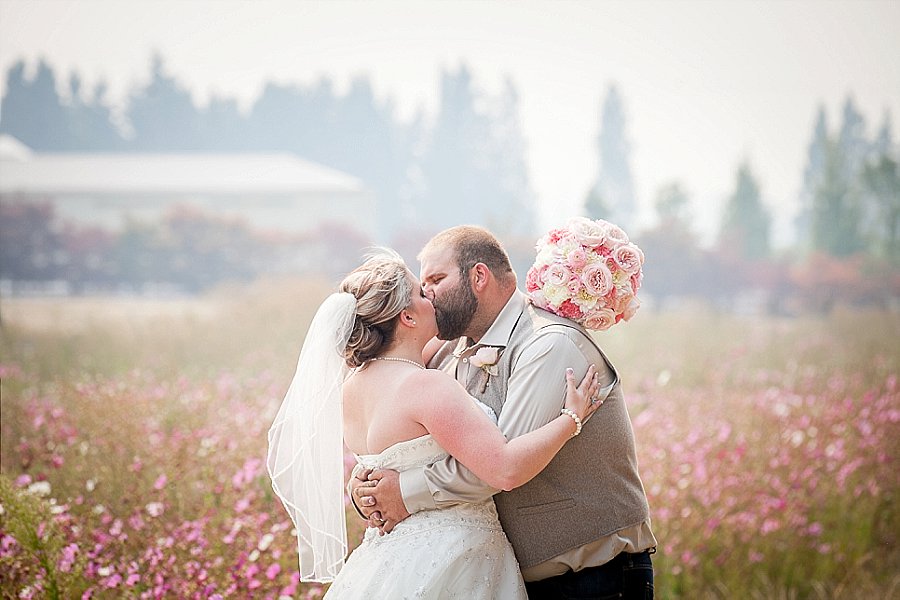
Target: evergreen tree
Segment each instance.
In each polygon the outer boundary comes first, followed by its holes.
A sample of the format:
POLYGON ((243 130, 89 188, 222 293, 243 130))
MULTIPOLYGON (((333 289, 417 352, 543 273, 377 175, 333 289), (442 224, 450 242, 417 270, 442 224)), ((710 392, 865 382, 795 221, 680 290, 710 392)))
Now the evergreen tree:
POLYGON ((680 227, 690 231, 690 201, 687 193, 678 182, 672 182, 662 187, 658 192, 654 205, 661 224, 680 227))
POLYGON ((885 111, 881 128, 880 128, 873 145, 872 152, 874 156, 879 157, 883 155, 889 154, 895 150, 893 140, 891 116, 889 111, 885 111))
POLYGON ((860 230, 861 213, 858 194, 854 185, 846 176, 846 160, 842 155, 841 144, 834 142, 829 142, 826 153, 826 165, 823 179, 815 193, 812 216, 812 236, 813 248, 838 257, 848 256, 862 249, 863 245, 860 230))
POLYGON ((0 105, 0 133, 6 133, 15 137, 27 146, 39 151, 57 151, 69 149, 71 145, 66 111, 61 101, 56 88, 56 78, 53 70, 45 61, 40 60, 35 78, 29 81, 24 78, 25 62, 20 60, 10 68, 7 78, 7 90, 0 105))
POLYGON ((611 211, 606 201, 597 186, 593 186, 586 196, 584 206, 584 213, 588 218, 597 219, 612 220, 611 211))
POLYGON ((525 142, 521 130, 519 118, 519 94, 512 80, 507 77, 493 118, 490 153, 492 157, 489 164, 496 175, 491 178, 493 182, 493 194, 496 200, 486 207, 485 224, 498 235, 518 235, 533 236, 535 227, 534 209, 535 199, 529 184, 525 155, 525 142))
POLYGON ((770 226, 771 218, 761 200, 759 187, 747 163, 740 165, 737 175, 735 191, 728 200, 725 210, 720 235, 720 245, 746 259, 760 259, 768 256, 770 246, 770 226))
POLYGON ((827 118, 824 106, 819 106, 812 137, 808 147, 806 166, 804 170, 802 191, 800 197, 800 208, 795 222, 799 246, 803 248, 809 247, 811 237, 813 202, 816 191, 821 184, 824 177, 828 140, 827 118))
POLYGON ((201 147, 205 150, 215 152, 247 151, 247 132, 246 120, 239 110, 237 101, 233 99, 214 96, 200 116, 200 131, 201 147))
POLYGON ((866 124, 863 116, 857 108, 852 98, 848 96, 844 105, 842 123, 838 138, 839 154, 842 160, 841 168, 844 176, 848 181, 853 181, 859 176, 870 154, 871 146, 865 135, 866 124))
POLYGON ((441 105, 428 146, 422 161, 422 172, 425 184, 425 195, 417 205, 419 220, 437 230, 465 222, 482 224, 483 208, 489 199, 485 197, 488 181, 488 156, 485 145, 490 138, 489 122, 475 107, 476 94, 472 88, 472 77, 467 67, 463 65, 455 72, 443 71, 441 79, 441 105))
POLYGON ((329 134, 338 143, 334 158, 329 164, 360 177, 375 193, 378 237, 383 240, 390 239, 399 226, 400 198, 412 157, 412 151, 402 126, 395 121, 393 104, 389 101, 383 104, 376 99, 368 77, 358 77, 352 83, 347 95, 339 101, 334 130, 329 134), (353 148, 353 152, 347 152, 346 148, 353 148))
POLYGON ((895 151, 891 128, 890 115, 886 110, 882 124, 874 140, 867 145, 868 153, 860 163, 853 179, 857 185, 861 206, 860 230, 863 237, 867 242, 870 250, 873 254, 891 256, 893 234, 890 230, 890 221, 893 202, 900 202, 890 197, 892 177, 891 166, 897 160, 891 158, 895 151))
POLYGON ((201 136, 201 117, 188 91, 173 77, 164 72, 164 65, 161 56, 155 55, 152 64, 152 77, 149 85, 131 95, 127 115, 134 134, 131 146, 135 151, 194 151, 202 149, 201 136))
MULTIPOLYGON (((306 108, 306 100, 300 88, 273 83, 266 83, 262 93, 252 107, 248 117, 246 146, 248 150, 289 151, 297 146, 305 143, 305 132, 301 130, 300 121, 311 118, 306 108)), ((300 154, 312 160, 317 160, 312 155, 300 154)))
POLYGON ((648 259, 644 267, 645 287, 657 306, 662 307, 670 296, 685 296, 696 294, 698 285, 703 285, 708 278, 710 263, 702 260, 696 237, 690 223, 689 196, 678 182, 671 182, 658 191, 654 204, 658 219, 656 225, 641 233, 635 241, 648 259))
POLYGON ((626 230, 633 228, 636 210, 633 179, 630 164, 630 148, 626 134, 626 122, 623 103, 616 86, 610 86, 602 107, 600 132, 598 136, 599 164, 598 177, 588 197, 601 198, 610 210, 608 219, 626 230))
POLYGON ((70 144, 68 149, 75 151, 111 151, 120 150, 123 145, 123 139, 113 123, 111 112, 105 97, 107 85, 102 81, 95 86, 92 96, 86 101, 83 97, 81 79, 77 73, 73 73, 70 79, 70 103, 66 108, 70 138, 70 144))
POLYGON ((873 233, 873 244, 876 254, 883 256, 896 265, 900 263, 900 172, 897 161, 885 152, 877 160, 872 162, 865 167, 863 173, 863 181, 866 188, 875 200, 878 211, 877 227, 873 233))

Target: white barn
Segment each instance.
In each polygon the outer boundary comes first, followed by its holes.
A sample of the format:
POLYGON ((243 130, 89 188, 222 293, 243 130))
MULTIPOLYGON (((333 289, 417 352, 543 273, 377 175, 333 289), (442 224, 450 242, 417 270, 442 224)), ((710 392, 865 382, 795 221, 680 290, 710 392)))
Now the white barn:
POLYGON ((175 207, 186 206, 219 216, 240 218, 255 230, 299 234, 309 233, 328 223, 339 223, 357 230, 368 239, 375 239, 375 197, 360 180, 339 171, 310 162, 289 154, 120 154, 35 153, 7 134, 0 137, 0 202, 51 202, 60 217, 71 222, 98 225, 114 231, 120 229, 129 219, 154 223, 175 207))

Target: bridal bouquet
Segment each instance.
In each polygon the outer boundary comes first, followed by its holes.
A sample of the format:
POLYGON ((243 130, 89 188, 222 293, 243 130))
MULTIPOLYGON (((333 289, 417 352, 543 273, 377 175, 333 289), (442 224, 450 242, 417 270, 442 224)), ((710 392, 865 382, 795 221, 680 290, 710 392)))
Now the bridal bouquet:
POLYGON ((566 227, 551 230, 536 243, 537 256, 526 277, 526 290, 532 302, 537 306, 574 321, 591 330, 605 330, 621 320, 629 320, 641 305, 636 296, 642 280, 643 253, 618 226, 603 220, 593 220, 580 217, 570 220, 566 227))

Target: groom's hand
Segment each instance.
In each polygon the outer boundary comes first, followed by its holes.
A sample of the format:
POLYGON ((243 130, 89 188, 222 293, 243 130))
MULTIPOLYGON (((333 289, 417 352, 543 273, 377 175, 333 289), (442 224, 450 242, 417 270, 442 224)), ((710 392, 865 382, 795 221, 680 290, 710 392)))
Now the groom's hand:
MULTIPOLYGON (((367 488, 374 487, 377 481, 369 481, 369 475, 374 471, 371 469, 356 469, 353 476, 348 483, 350 490, 350 497, 353 504, 357 511, 363 519, 369 521, 370 526, 374 527, 378 526, 372 522, 372 514, 376 511, 374 498, 368 495, 367 488), (363 502, 363 496, 367 499, 363 502)), ((380 518, 380 514, 375 516, 380 518)))
POLYGON ((368 475, 369 483, 374 482, 374 487, 359 487, 360 504, 370 507, 370 524, 375 521, 374 526, 378 527, 384 533, 390 533, 397 524, 411 515, 403 502, 399 481, 399 472, 392 470, 377 469, 368 475))

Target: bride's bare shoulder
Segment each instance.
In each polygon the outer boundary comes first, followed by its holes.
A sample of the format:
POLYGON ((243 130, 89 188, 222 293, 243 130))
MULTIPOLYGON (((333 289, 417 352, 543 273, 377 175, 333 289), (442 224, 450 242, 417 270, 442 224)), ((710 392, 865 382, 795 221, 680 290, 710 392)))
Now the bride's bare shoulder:
POLYGON ((425 369, 410 375, 403 384, 404 395, 425 407, 432 409, 440 405, 453 404, 467 397, 465 390, 457 381, 444 372, 434 369, 425 369))

